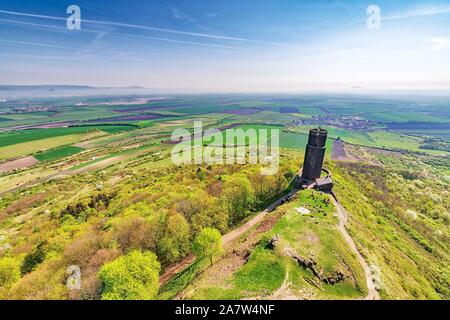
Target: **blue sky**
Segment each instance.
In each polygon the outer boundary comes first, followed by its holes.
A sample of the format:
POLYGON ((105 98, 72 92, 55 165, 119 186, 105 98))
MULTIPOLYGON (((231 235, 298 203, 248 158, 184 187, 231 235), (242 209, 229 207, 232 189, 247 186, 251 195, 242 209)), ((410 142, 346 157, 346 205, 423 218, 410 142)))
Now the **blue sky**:
POLYGON ((193 92, 290 92, 314 90, 348 90, 352 88, 417 90, 450 89, 450 1, 311 1, 289 0, 187 0, 183 1, 139 0, 132 1, 102 0, 92 1, 38 0, 0 0, 0 84, 81 84, 101 86, 127 86, 136 85, 160 89, 193 92), (73 3, 81 8, 81 30, 67 30, 66 25, 66 9, 73 3), (381 30, 369 30, 366 25, 368 5, 378 5, 381 10, 381 30))

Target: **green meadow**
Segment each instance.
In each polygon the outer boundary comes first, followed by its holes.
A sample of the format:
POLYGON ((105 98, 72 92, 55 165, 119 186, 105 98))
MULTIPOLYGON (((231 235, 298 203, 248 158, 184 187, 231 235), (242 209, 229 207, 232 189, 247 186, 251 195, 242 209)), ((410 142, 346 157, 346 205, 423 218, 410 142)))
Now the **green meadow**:
POLYGON ((55 128, 37 129, 32 129, 0 133, 0 147, 8 146, 18 144, 20 143, 33 141, 74 134, 82 134, 90 132, 97 130, 109 133, 113 133, 130 130, 134 129, 136 127, 129 125, 107 125, 103 126, 97 125, 91 126, 79 126, 55 128))
POLYGON ((45 161, 51 161, 64 158, 81 152, 85 149, 78 147, 68 145, 70 146, 64 146, 47 151, 35 154, 34 157, 38 160, 42 162, 45 161))

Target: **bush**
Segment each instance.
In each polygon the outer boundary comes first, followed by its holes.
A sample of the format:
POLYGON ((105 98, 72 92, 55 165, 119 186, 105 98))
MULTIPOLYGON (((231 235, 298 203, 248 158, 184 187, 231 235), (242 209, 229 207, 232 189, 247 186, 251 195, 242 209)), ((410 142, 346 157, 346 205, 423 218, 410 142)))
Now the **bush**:
POLYGON ((113 239, 119 244, 121 249, 125 252, 129 250, 138 249, 155 249, 158 237, 158 225, 150 225, 145 218, 136 216, 130 216, 121 219, 113 226, 113 239))
POLYGON ((84 234, 79 237, 70 243, 65 249, 64 256, 69 264, 74 264, 84 267, 98 249, 100 244, 99 239, 99 235, 92 231, 84 234))
POLYGON ((135 250, 125 255, 120 257, 113 261, 104 265, 100 270, 99 275, 103 285, 102 292, 102 299, 107 300, 151 300, 155 298, 158 293, 160 265, 155 254, 148 252, 143 252, 135 250))
POLYGON ((221 253, 223 251, 222 244, 221 236, 220 232, 216 229, 212 228, 204 228, 197 237, 193 245, 193 250, 195 254, 196 254, 198 258, 203 258, 205 257, 209 259, 212 267, 214 256, 221 253))
POLYGON ((253 208, 255 201, 254 191, 247 177, 242 174, 234 174, 228 178, 224 185, 223 191, 221 199, 224 209, 228 213, 230 226, 238 224, 241 220, 245 218, 253 208))
POLYGON ((179 213, 175 213, 167 218, 165 232, 163 238, 159 241, 158 246, 158 250, 164 258, 164 260, 170 263, 178 260, 183 257, 189 252, 190 244, 190 228, 183 215, 179 213))
POLYGON ((65 281, 65 273, 67 266, 65 262, 61 259, 49 259, 41 264, 38 269, 25 275, 17 282, 13 285, 7 295, 6 299, 21 300, 54 300, 67 299, 67 292, 68 292, 65 281))
POLYGON ((20 270, 22 275, 29 273, 34 270, 37 266, 38 265, 44 261, 46 255, 43 247, 45 243, 41 243, 26 256, 21 266, 20 270))
POLYGON ((0 259, 0 287, 6 287, 11 285, 20 279, 20 262, 17 260, 13 258, 7 257, 0 259))

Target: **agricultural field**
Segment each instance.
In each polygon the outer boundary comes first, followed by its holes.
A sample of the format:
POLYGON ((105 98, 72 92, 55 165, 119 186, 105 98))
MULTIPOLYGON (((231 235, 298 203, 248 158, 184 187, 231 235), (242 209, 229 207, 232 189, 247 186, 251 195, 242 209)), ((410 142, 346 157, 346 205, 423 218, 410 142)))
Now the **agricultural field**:
POLYGON ((7 160, 41 152, 66 145, 74 144, 83 140, 93 138, 100 135, 97 131, 92 133, 80 134, 72 134, 61 136, 36 140, 29 142, 24 142, 6 146, 4 147, 0 147, 0 160, 7 160))
POLYGON ((83 151, 85 149, 74 146, 65 146, 57 148, 47 151, 35 154, 35 158, 41 162, 46 161, 50 161, 67 157, 78 153, 83 151))
MULTIPOLYGON (((14 104, 0 110, 0 131, 0 274, 6 274, 0 285, 0 299, 107 299, 111 298, 192 299, 449 299, 449 214, 450 152, 441 141, 429 141, 429 136, 446 139, 448 118, 439 100, 422 107, 417 101, 350 96, 184 96, 160 97, 89 97, 38 99, 32 103, 42 107, 42 111, 14 113, 14 104), (174 129, 184 129, 192 135, 194 121, 202 121, 203 131, 214 128, 221 130, 223 142, 214 145, 225 150, 231 147, 224 130, 228 128, 246 131, 253 130, 260 142, 262 129, 267 130, 267 145, 272 146, 274 129, 279 131, 280 161, 278 173, 262 177, 260 164, 208 165, 172 164, 171 153, 177 142, 170 139, 174 129), (328 132, 325 165, 332 173, 336 198, 314 190, 296 190, 293 180, 302 165, 309 129, 318 125, 299 125, 298 120, 307 121, 321 115, 336 125, 322 125, 328 132), (146 291, 115 296, 105 288, 114 288, 113 274, 135 258, 154 267, 156 280, 151 293, 146 291), (81 290, 71 291, 64 285, 68 265, 78 265, 83 270, 81 290), (357 116, 369 120, 367 129, 345 127, 339 121, 344 116, 357 116), (203 254, 204 239, 216 239, 216 250, 210 255, 203 254), (342 154, 338 161, 333 157, 333 144, 338 141, 342 154), (279 200, 292 193, 294 198, 284 203, 279 200), (366 284, 373 280, 373 288, 366 284)), ((204 145, 212 141, 204 136, 204 145)))
POLYGON ((367 120, 384 123, 390 123, 418 121, 424 122, 445 123, 450 123, 449 119, 443 118, 437 115, 431 115, 427 113, 415 112, 385 112, 381 113, 370 113, 364 116, 367 120))
MULTIPOLYGON (((326 126, 323 127, 328 130, 329 135, 328 136, 333 139, 340 139, 348 143, 357 145, 390 150, 401 150, 417 152, 423 152, 435 155, 450 155, 450 149, 446 150, 429 150, 421 149, 420 147, 426 133, 420 131, 415 134, 412 132, 389 131, 377 129, 364 131, 360 130, 351 130, 326 126)), ((307 134, 311 126, 298 126, 294 128, 289 128, 289 131, 297 133, 307 134)), ((445 131, 444 130, 443 137, 446 136, 445 131)))

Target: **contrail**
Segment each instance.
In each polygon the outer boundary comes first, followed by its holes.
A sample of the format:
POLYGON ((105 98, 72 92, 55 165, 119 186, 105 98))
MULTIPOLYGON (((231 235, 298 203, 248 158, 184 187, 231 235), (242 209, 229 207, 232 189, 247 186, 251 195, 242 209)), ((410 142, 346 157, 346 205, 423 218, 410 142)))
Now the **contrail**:
MULTIPOLYGON (((53 25, 43 24, 39 23, 35 23, 20 21, 16 20, 4 19, 0 18, 0 22, 4 22, 9 23, 24 25, 32 27, 43 28, 55 29, 63 31, 67 31, 67 28, 65 27, 53 25)), ((87 29, 85 28, 81 30, 91 32, 98 33, 102 32, 102 31, 87 29)))
POLYGON ((41 43, 24 41, 13 40, 5 39, 1 39, 0 37, 0 41, 5 42, 17 44, 26 45, 30 45, 47 47, 52 48, 69 49, 73 49, 73 48, 65 46, 56 45, 50 44, 41 43))
MULTIPOLYGON (((225 36, 217 35, 202 33, 189 32, 162 28, 131 24, 109 21, 82 19, 83 22, 104 25, 114 26, 146 30, 177 34, 208 38, 214 39, 225 40, 241 41, 250 42, 256 42, 258 41, 242 38, 225 36)), ((3 10, 0 10, 0 13, 12 15, 38 18, 47 19, 53 20, 66 21, 67 18, 62 17, 43 15, 3 10)))
MULTIPOLYGON (((296 47, 291 45, 282 43, 274 42, 270 42, 237 37, 226 36, 203 33, 190 32, 170 29, 147 26, 109 21, 82 19, 83 23, 89 23, 110 26, 138 29, 150 31, 154 31, 175 34, 192 36, 218 40, 225 40, 238 41, 252 43, 257 43, 288 47, 296 47)), ((0 10, 0 13, 12 15, 29 17, 47 19, 51 20, 66 21, 67 18, 63 17, 52 16, 36 14, 3 10, 0 10)))
POLYGON ((168 42, 191 45, 208 47, 226 49, 242 49, 241 47, 222 45, 220 45, 205 43, 188 41, 171 39, 165 38, 154 37, 138 35, 134 35, 125 33, 114 32, 110 32, 110 34, 114 36, 115 35, 126 37, 132 37, 141 39, 145 39, 152 40, 168 42))
MULTIPOLYGON (((151 40, 174 43, 205 47, 225 49, 242 49, 242 47, 215 44, 198 42, 178 40, 166 38, 154 37, 138 35, 111 31, 107 34, 122 36, 122 37, 134 38, 146 39, 151 40)), ((4 22, 17 24, 24 25, 32 27, 45 28, 49 28, 63 31, 67 31, 66 27, 48 25, 44 24, 25 22, 14 20, 4 19, 0 19, 0 22, 4 22)), ((101 31, 84 28, 81 30, 94 33, 101 33, 101 31)))

